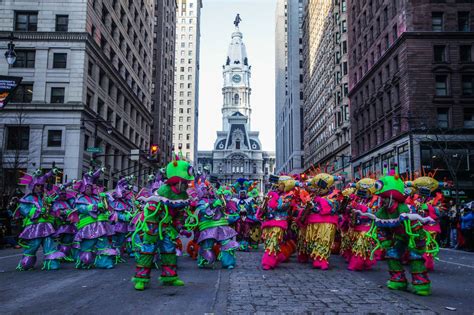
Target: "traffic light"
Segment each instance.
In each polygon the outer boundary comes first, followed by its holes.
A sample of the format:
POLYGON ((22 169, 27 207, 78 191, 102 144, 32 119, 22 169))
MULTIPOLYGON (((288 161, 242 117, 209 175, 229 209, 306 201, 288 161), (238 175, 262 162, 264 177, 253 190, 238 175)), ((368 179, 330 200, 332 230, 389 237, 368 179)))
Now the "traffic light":
POLYGON ((159 146, 155 144, 152 144, 150 147, 149 155, 149 159, 153 161, 157 161, 158 160, 158 156, 159 146))

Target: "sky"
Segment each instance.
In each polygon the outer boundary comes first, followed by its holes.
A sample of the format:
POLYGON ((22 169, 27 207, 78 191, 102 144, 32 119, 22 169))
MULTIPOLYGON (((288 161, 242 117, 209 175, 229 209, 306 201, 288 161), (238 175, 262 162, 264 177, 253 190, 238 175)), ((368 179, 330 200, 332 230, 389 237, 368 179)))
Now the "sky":
POLYGON ((251 129, 259 132, 263 150, 270 151, 275 151, 275 19, 276 0, 203 0, 203 7, 201 13, 200 81, 199 114, 199 131, 198 150, 212 150, 216 139, 216 131, 222 130, 222 94, 221 90, 223 85, 222 67, 225 63, 228 48, 234 28, 233 22, 238 12, 243 22, 238 26, 243 34, 243 40, 246 46, 250 65, 252 66, 251 88, 252 87, 251 104, 252 110, 251 129))

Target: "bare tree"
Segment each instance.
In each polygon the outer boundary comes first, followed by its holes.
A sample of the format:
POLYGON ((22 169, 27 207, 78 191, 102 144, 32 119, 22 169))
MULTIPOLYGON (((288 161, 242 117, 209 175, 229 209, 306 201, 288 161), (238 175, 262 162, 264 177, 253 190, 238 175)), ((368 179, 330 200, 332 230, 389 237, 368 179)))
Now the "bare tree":
MULTIPOLYGON (((22 156, 22 142, 21 135, 18 133, 14 147, 7 147, 9 143, 5 143, 3 151, 0 154, 1 179, 2 189, 2 196, 11 196, 19 186, 18 185, 21 170, 26 166, 28 161, 27 158, 22 156)), ((24 127, 27 115, 23 108, 22 104, 18 104, 15 114, 15 122, 10 126, 16 127, 20 130, 24 127)), ((11 130, 7 131, 11 133, 11 130)))
POLYGON ((463 134, 462 130, 456 130, 445 128, 436 128, 427 130, 427 134, 421 137, 417 137, 420 144, 429 148, 435 150, 435 154, 432 158, 441 160, 446 167, 452 181, 454 189, 456 193, 456 204, 459 204, 459 177, 464 160, 465 162, 469 157, 469 147, 465 141, 464 142, 459 140, 459 135, 463 134))

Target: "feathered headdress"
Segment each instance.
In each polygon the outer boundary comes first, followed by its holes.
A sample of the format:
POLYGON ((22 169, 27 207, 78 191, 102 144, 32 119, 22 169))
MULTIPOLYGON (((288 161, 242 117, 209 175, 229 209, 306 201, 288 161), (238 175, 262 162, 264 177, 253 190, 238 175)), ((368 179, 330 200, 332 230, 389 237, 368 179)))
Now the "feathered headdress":
POLYGON ((27 188, 31 191, 32 191, 35 185, 45 185, 48 179, 54 175, 55 175, 59 174, 59 170, 55 168, 43 175, 43 171, 42 169, 38 169, 31 175, 27 173, 26 173, 21 177, 19 181, 19 185, 23 185, 28 187, 27 188))
POLYGON ((94 187, 96 182, 100 177, 101 175, 105 170, 105 168, 100 168, 95 171, 92 169, 88 172, 83 175, 83 179, 81 181, 77 181, 74 185, 74 189, 79 192, 83 193, 85 190, 86 186, 90 185, 94 187))

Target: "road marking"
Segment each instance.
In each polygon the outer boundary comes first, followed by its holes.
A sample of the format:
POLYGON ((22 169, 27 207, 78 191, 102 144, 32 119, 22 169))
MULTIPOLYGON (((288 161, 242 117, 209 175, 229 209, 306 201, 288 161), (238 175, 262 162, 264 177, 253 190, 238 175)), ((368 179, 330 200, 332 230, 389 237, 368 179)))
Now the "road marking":
POLYGON ((17 257, 22 256, 22 254, 15 254, 17 255, 12 255, 0 257, 0 260, 8 258, 17 257))
POLYGON ((474 270, 474 266, 470 265, 468 265, 457 263, 447 261, 439 259, 438 261, 446 263, 460 266, 469 268, 473 268, 474 270))
POLYGON ((456 253, 465 254, 474 255, 474 252, 470 252, 462 250, 450 248, 440 248, 440 251, 446 251, 456 253))

